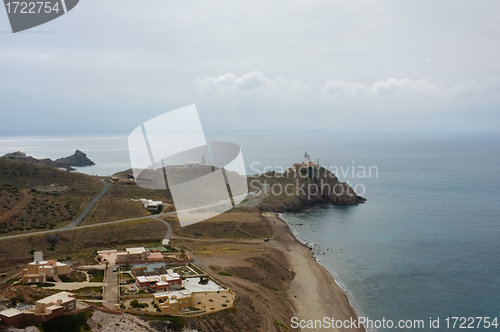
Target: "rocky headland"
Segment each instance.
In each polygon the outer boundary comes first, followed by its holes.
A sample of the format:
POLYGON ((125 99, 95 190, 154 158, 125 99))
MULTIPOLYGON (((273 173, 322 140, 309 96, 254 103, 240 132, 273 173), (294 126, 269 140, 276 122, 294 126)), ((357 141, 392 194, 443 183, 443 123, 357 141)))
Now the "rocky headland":
POLYGON ((297 170, 291 168, 282 173, 272 171, 258 176, 252 176, 248 178, 249 188, 251 193, 245 202, 243 202, 241 208, 252 206, 267 212, 281 212, 298 211, 310 208, 319 204, 328 203, 336 205, 357 205, 366 201, 366 198, 357 195, 353 189, 348 183, 339 181, 336 175, 324 167, 315 165, 310 167, 297 170))
POLYGON ((37 159, 31 156, 28 156, 24 153, 19 151, 6 154, 2 158, 20 161, 26 163, 35 165, 51 167, 58 168, 64 168, 69 171, 74 171, 75 169, 71 167, 76 167, 91 166, 96 164, 86 156, 86 154, 79 150, 76 150, 74 154, 70 156, 63 158, 59 158, 54 161, 49 158, 37 159))
POLYGON ((63 158, 56 159, 55 162, 61 165, 66 166, 82 167, 87 166, 92 166, 96 164, 86 156, 86 154, 79 150, 76 150, 74 154, 70 156, 63 158))

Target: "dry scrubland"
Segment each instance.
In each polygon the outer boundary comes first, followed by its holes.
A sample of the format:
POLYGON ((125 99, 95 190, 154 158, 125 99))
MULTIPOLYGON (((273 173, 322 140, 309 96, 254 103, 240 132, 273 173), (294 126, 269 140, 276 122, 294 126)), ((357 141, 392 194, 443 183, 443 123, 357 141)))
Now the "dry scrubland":
POLYGON ((20 233, 24 230, 28 231, 41 230, 55 228, 65 225, 77 217, 83 210, 88 203, 103 187, 102 183, 97 178, 79 174, 60 171, 56 169, 17 162, 0 158, 0 235, 20 233))
POLYGON ((165 190, 149 190, 138 187, 135 185, 127 185, 123 183, 113 183, 109 190, 96 205, 89 215, 85 219, 83 225, 107 222, 111 221, 150 215, 151 213, 144 209, 141 202, 137 201, 131 201, 131 198, 143 198, 155 200, 160 200, 166 204, 164 210, 168 208, 172 201, 169 191, 165 190))

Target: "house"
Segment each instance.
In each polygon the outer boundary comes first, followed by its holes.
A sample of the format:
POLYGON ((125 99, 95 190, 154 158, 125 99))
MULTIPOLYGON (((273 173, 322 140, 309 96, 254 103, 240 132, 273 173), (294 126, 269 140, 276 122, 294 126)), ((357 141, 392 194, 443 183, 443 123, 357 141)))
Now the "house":
POLYGON ((141 203, 145 206, 143 207, 151 211, 158 211, 162 206, 163 202, 161 201, 157 201, 146 199, 140 199, 141 203))
POLYGON ((150 252, 152 251, 141 246, 136 248, 128 248, 124 251, 108 250, 97 251, 98 255, 97 260, 102 263, 108 262, 119 265, 147 263, 164 262, 171 262, 183 263, 192 262, 193 258, 186 252, 169 253, 169 254, 158 251, 150 252))
POLYGON ((115 264, 117 257, 118 251, 116 250, 100 250, 102 251, 97 251, 98 257, 98 261, 102 263, 103 262, 110 262, 114 264, 115 264))
POLYGON ((179 274, 175 273, 166 274, 147 276, 136 276, 136 283, 139 288, 143 288, 150 289, 157 292, 163 292, 178 289, 182 287, 182 278, 179 274))
POLYGON ((307 153, 305 153, 303 162, 299 163, 295 163, 290 167, 286 170, 286 173, 293 173, 297 174, 300 172, 301 174, 305 174, 307 173, 309 168, 313 167, 314 168, 320 168, 319 163, 319 158, 315 164, 314 162, 310 160, 310 155, 307 153))
POLYGON ((11 308, 0 311, 0 322, 8 326, 13 326, 22 323, 25 319, 24 312, 18 309, 14 308, 11 308))
POLYGON ((154 294, 154 302, 158 307, 162 313, 169 314, 175 314, 179 313, 181 309, 193 307, 193 293, 187 289, 178 291, 159 293, 154 294))
POLYGON ((312 161, 310 159, 310 155, 306 152, 304 155, 304 161, 301 163, 295 163, 289 168, 292 170, 297 173, 302 169, 306 169, 310 167, 316 166, 316 164, 312 161))
POLYGON ((126 264, 127 262, 136 261, 141 261, 146 259, 147 253, 146 249, 143 247, 137 247, 133 248, 126 248, 126 252, 117 252, 116 255, 116 264, 126 264))
POLYGON ((34 309, 24 310, 20 310, 16 308, 11 308, 0 311, 0 321, 6 325, 11 326, 23 323, 32 322, 45 322, 69 312, 73 311, 76 307, 76 299, 74 294, 63 291, 37 301, 36 301, 34 309))
POLYGON ((24 159, 28 158, 26 154, 22 152, 19 151, 15 152, 9 153, 3 156, 5 158, 15 159, 17 160, 24 159))
POLYGON ((194 167, 195 167, 199 166, 199 162, 191 162, 186 160, 185 162, 185 166, 189 168, 194 167))
POLYGON ((144 262, 161 262, 165 260, 165 258, 162 252, 153 252, 143 247, 138 247, 134 248, 128 248, 124 251, 110 250, 106 250, 98 251, 98 261, 102 263, 106 261, 115 264, 122 264, 144 262))
POLYGON ((71 268, 68 264, 62 263, 52 260, 47 261, 43 260, 43 253, 40 251, 34 253, 34 261, 28 264, 27 268, 23 269, 21 273, 22 279, 23 284, 40 283, 45 283, 49 279, 57 280, 59 275, 63 275, 71 272, 71 268))
POLYGON ((76 299, 74 294, 67 292, 63 291, 52 295, 37 301, 36 300, 35 309, 33 309, 33 314, 44 314, 48 315, 55 311, 67 312, 75 309, 76 305, 76 299))

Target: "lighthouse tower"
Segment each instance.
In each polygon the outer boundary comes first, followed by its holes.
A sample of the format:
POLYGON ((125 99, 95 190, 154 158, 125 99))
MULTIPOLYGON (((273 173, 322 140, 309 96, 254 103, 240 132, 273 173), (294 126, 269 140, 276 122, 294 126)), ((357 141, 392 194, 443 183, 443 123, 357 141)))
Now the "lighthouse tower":
POLYGON ((308 168, 310 164, 309 165, 310 161, 310 157, 308 153, 307 155, 307 151, 304 155, 304 163, 308 168))

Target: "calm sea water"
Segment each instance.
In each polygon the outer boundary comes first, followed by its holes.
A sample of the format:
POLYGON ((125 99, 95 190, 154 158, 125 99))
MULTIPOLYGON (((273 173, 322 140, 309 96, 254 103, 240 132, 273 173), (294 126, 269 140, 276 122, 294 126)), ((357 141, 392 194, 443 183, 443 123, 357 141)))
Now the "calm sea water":
MULTIPOLYGON (((348 290, 365 316, 373 320, 390 319, 394 321, 424 319, 427 331, 429 318, 441 317, 440 331, 446 331, 444 318, 453 316, 464 317, 500 317, 500 135, 492 133, 392 133, 310 132, 227 132, 223 133, 207 133, 208 141, 232 141, 241 146, 249 174, 263 171, 265 166, 278 170, 301 160, 304 152, 308 152, 313 160, 320 159, 320 164, 338 170, 337 176, 357 187, 369 201, 359 206, 339 207, 328 205, 307 212, 282 214, 300 240, 314 244, 319 260, 332 271, 348 290), (371 165, 372 177, 363 177, 363 166, 367 171, 371 165)), ((126 136, 74 136, 70 137, 0 137, 0 154, 20 150, 39 158, 44 157, 57 158, 72 154, 76 148, 83 151, 99 165, 79 170, 88 174, 108 175, 130 167, 128 157, 126 136)), ((481 332, 493 329, 475 328, 481 332)))

